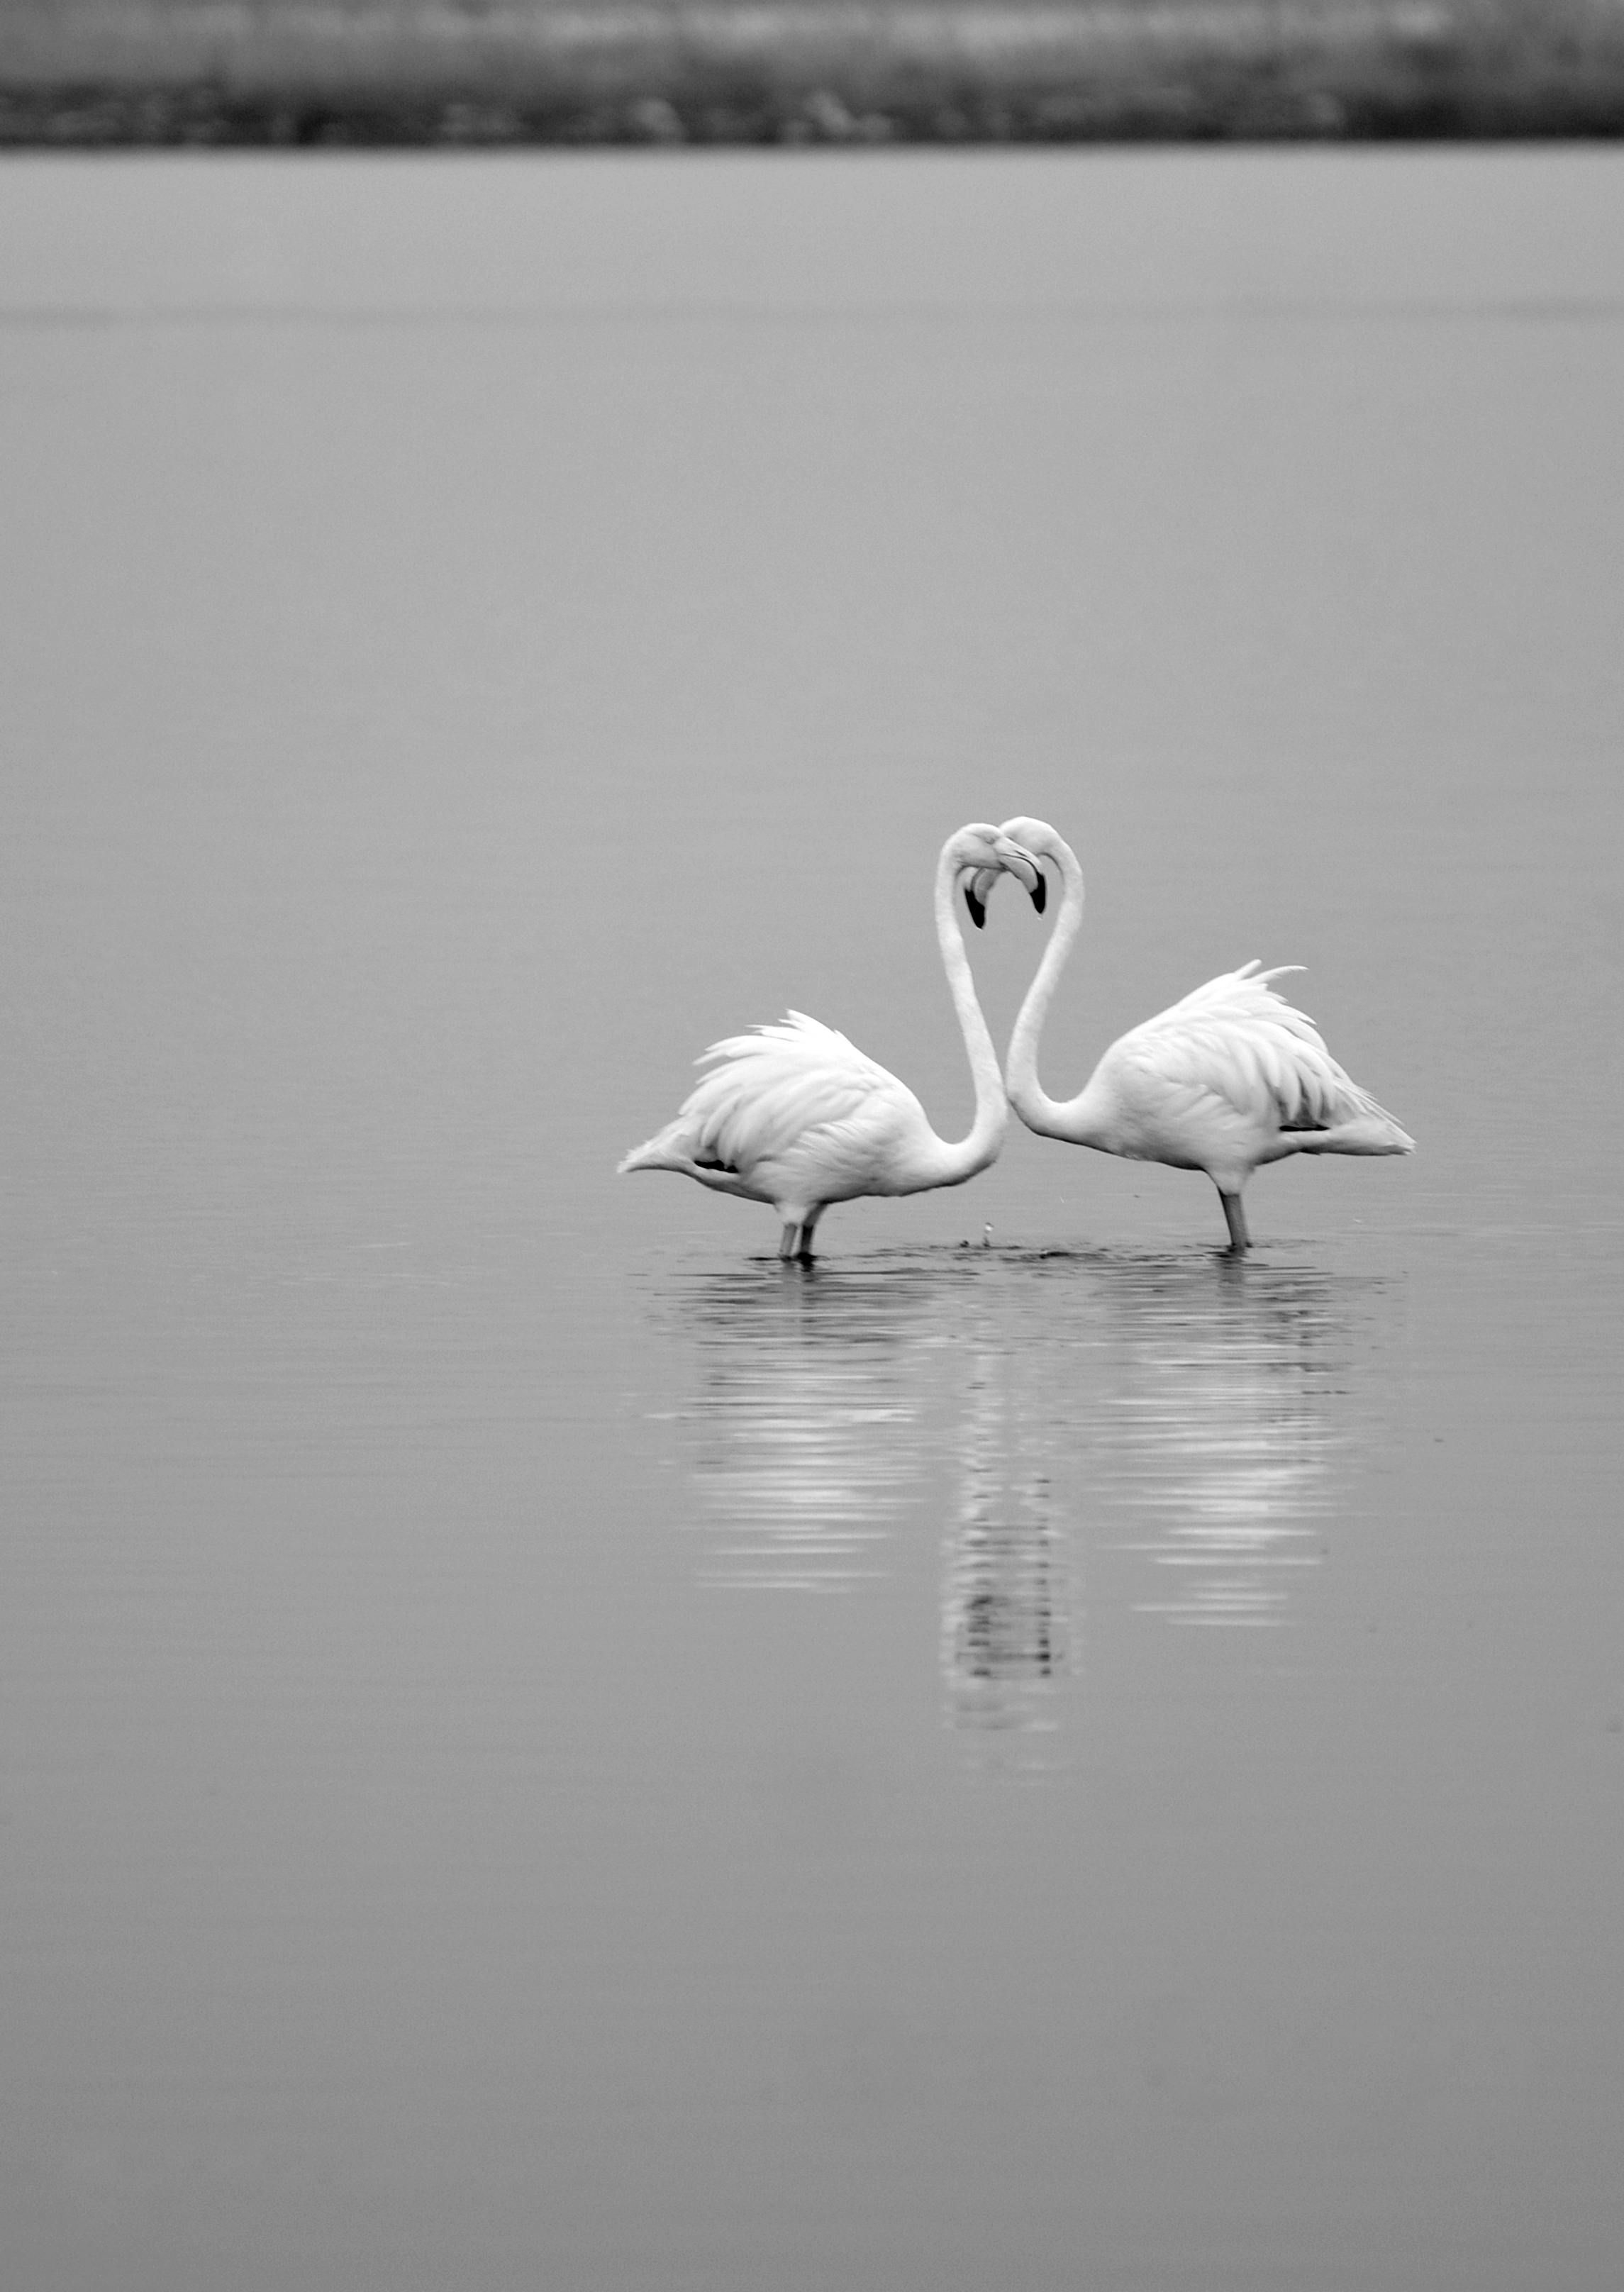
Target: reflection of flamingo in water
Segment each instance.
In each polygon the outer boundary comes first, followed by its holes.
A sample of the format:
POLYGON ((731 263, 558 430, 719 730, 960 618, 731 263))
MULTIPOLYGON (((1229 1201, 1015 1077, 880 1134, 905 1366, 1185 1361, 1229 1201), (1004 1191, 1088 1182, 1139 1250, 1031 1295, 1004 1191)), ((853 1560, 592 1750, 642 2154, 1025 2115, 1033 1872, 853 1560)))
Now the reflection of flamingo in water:
POLYGON ((994 1162, 1001 1144, 1008 1110, 997 1056, 977 999, 951 895, 962 877, 973 921, 983 920, 978 888, 1006 871, 1017 876, 1042 912, 1046 881, 1030 856, 990 826, 971 825, 950 837, 939 856, 934 896, 937 938, 973 1072, 976 1114, 970 1134, 956 1144, 937 1137, 912 1091, 839 1034, 803 1014, 715 1043, 698 1063, 711 1067, 670 1125, 621 1161, 618 1170, 671 1169, 708 1187, 773 1206, 783 1222, 779 1256, 810 1261, 814 1228, 828 1204, 859 1197, 902 1195, 964 1182, 994 1162))
POLYGON ((878 1556, 928 1474, 933 1451, 922 1418, 921 1345, 941 1321, 941 1286, 912 1263, 853 1271, 850 1261, 827 1279, 786 1285, 753 1269, 675 1284, 668 1292, 668 1323, 694 1367, 694 1392, 678 1417, 685 1424, 689 1475, 707 1529, 704 1580, 731 1588, 841 1593, 887 1570, 878 1556))
MULTIPOLYGON (((979 1298, 963 1325, 970 1344, 962 1397, 956 1395, 957 1501, 943 1550, 941 1657, 949 1723, 981 1738, 982 1757, 998 1743, 997 1762, 1030 1773, 1049 1761, 1034 1757, 1035 1739, 1056 1731, 1055 1690, 1070 1667, 1070 1594, 1073 1564, 1068 1534, 1053 1515, 1046 1457, 1031 1454, 1030 1425, 1022 1422, 1026 1388, 1044 1350, 1038 1346, 1022 1357, 999 1331, 996 1314, 979 1298)), ((1017 1311, 1021 1333, 1030 1330, 1030 1289, 1022 1282, 1017 1311)))
POLYGON ((1328 1522, 1342 1507, 1345 1478, 1337 1463, 1362 1445, 1361 1417, 1369 1424, 1375 1401, 1369 1360, 1380 1351, 1370 1320, 1384 1285, 1297 1269, 1256 1267, 1241 1280, 1233 1260, 1211 1266, 1121 1268, 1097 1290, 1109 1374, 1089 1467, 1103 1513, 1130 1531, 1122 1548, 1144 1554, 1166 1576, 1163 1594, 1134 1603, 1177 1625, 1281 1626, 1289 1620, 1289 1588, 1324 1557, 1328 1522))
MULTIPOLYGON (((1082 920, 1085 895, 1081 868, 1071 847, 1046 823, 1021 816, 1006 822, 1001 833, 1058 866, 1064 886, 1062 908, 1012 1035, 1006 1069, 1010 1102, 1027 1126, 1039 1134, 1121 1156, 1207 1172, 1219 1190, 1233 1252, 1249 1246, 1240 1192, 1256 1167, 1295 1153, 1402 1154, 1415 1142, 1331 1058, 1313 1022, 1268 985, 1297 964, 1261 971, 1256 961, 1213 980, 1123 1037, 1107 1050, 1083 1091, 1068 1103, 1050 1101, 1037 1080, 1037 1045, 1052 996, 1082 920)), ((997 879, 990 875, 974 887, 983 895, 997 879)))

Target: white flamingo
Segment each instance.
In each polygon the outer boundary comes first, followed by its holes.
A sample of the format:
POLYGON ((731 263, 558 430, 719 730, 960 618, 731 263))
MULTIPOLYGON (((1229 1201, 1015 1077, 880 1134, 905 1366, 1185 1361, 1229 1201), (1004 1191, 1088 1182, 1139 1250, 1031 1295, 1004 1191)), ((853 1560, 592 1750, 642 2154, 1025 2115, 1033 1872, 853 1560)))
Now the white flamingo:
POLYGON ((935 1135, 914 1093, 839 1033, 801 1013, 714 1044, 696 1063, 710 1067, 671 1124, 621 1161, 618 1171, 667 1170, 686 1174, 711 1189, 771 1204, 783 1220, 779 1257, 811 1262, 814 1228, 829 1204, 859 1197, 901 1195, 964 1183, 997 1159, 1007 1120, 1007 1104, 998 1058, 977 999, 953 903, 954 888, 964 879, 968 909, 979 928, 985 910, 977 887, 1008 871, 1021 881, 1042 912, 1046 881, 1032 858, 990 825, 961 827, 943 846, 936 869, 933 909, 941 953, 970 1061, 975 1093, 974 1123, 965 1140, 952 1144, 935 1135))
MULTIPOLYGON (((1233 1253, 1249 1247, 1241 1192, 1255 1168, 1293 1154, 1397 1155, 1413 1150, 1414 1140, 1331 1057, 1313 1023, 1268 985, 1299 964, 1261 970, 1256 961, 1213 980, 1111 1045, 1081 1094, 1064 1104, 1049 1100, 1036 1077, 1038 1043, 1051 998, 1082 921, 1086 896, 1081 868, 1073 851, 1047 823, 1019 816, 1005 823, 1000 833, 1058 867, 1064 888, 1061 913, 1013 1030, 1006 1070, 1010 1102, 1033 1132, 1117 1155, 1207 1172, 1218 1189, 1233 1253)), ((997 877, 986 877, 971 887, 982 899, 997 877)))

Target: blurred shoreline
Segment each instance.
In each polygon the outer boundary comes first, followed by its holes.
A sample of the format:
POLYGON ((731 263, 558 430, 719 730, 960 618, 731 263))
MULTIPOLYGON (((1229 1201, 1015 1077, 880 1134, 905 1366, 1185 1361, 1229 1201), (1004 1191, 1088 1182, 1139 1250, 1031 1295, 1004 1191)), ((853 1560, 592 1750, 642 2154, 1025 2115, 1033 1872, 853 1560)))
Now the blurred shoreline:
POLYGON ((0 147, 998 143, 1611 137, 1624 133, 1624 0, 1108 0, 1108 4, 1022 4, 1022 0, 860 6, 766 0, 751 4, 481 4, 243 0, 0 0, 0 147))

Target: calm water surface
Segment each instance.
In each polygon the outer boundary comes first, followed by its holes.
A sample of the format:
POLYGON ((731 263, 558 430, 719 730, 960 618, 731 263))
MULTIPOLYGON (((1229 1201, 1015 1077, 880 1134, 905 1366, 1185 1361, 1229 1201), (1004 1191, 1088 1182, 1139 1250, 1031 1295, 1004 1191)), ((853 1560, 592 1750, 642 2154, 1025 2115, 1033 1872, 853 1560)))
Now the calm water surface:
MULTIPOLYGON (((0 1957, 9 2265, 28 2292, 1598 2292, 1618 2281, 1624 1796, 1618 859, 1624 704, 1624 162, 1608 152, 861 157, 10 160, 0 172, 4 1125, 5 1476, 0 1957), (1085 854, 1090 922, 1050 1029, 1048 1085, 1069 1094, 1111 1036, 1224 966, 1289 960, 1337 1053, 1420 1140, 1413 1160, 1282 1166, 1253 1188, 1254 1257, 1231 1266, 1206 1182, 1013 1135, 998 1167, 962 1192, 832 1211, 813 1272, 775 1264, 772 1214, 613 1166, 673 1110, 707 1041, 795 1004, 847 1030, 962 1132, 971 1094, 929 927, 934 851, 964 819, 1047 815, 1085 854)), ((974 956, 1000 1040, 1041 946, 1042 925, 1006 896, 974 956)))

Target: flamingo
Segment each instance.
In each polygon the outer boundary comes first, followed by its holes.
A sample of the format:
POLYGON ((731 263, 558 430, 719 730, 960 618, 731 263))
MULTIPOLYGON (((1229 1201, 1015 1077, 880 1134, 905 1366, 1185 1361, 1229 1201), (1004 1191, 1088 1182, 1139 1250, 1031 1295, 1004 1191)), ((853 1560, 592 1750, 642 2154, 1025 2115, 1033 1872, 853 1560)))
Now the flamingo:
POLYGON ((973 824, 958 830, 942 847, 935 874, 934 908, 938 942, 971 1066, 975 1094, 975 1119, 966 1139, 952 1144, 935 1135, 915 1094, 841 1034, 801 1013, 715 1043, 695 1063, 708 1069, 673 1122, 620 1161, 618 1171, 669 1170, 688 1175, 708 1188, 772 1205, 782 1221, 779 1259, 812 1262, 814 1227, 829 1204, 859 1197, 901 1195, 963 1183, 990 1165, 999 1153, 1008 1108, 997 1054, 978 1002, 953 902, 954 890, 964 880, 968 911, 979 929, 985 908, 978 888, 1008 871, 1020 880, 1041 913, 1046 882, 1033 859, 990 825, 973 824))
MULTIPOLYGON (((1263 970, 1256 960, 1211 981, 1119 1038, 1103 1053, 1082 1093, 1064 1104, 1049 1100, 1036 1077, 1038 1044, 1049 1004, 1083 918, 1085 891, 1081 868, 1071 849, 1047 823, 1018 815, 998 832, 1058 867, 1064 889, 1060 915, 1013 1030, 1006 1070, 1009 1101, 1022 1121, 1035 1133, 1125 1157, 1206 1172, 1218 1190, 1233 1255, 1250 1247, 1241 1191, 1256 1167, 1296 1153, 1394 1155, 1413 1151, 1414 1141, 1331 1057, 1314 1023, 1271 987, 1271 981, 1304 967, 1293 964, 1263 970)), ((983 876, 970 889, 983 902, 997 876, 983 876)))

